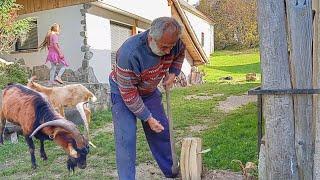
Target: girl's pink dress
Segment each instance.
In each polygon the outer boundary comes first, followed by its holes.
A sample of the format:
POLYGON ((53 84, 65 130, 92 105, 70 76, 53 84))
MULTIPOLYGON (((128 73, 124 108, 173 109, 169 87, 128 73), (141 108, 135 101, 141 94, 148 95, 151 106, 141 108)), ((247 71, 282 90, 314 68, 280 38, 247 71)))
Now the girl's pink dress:
POLYGON ((66 60, 64 59, 66 58, 60 58, 59 55, 58 51, 54 48, 54 44, 57 44, 58 42, 58 35, 56 34, 51 34, 49 38, 50 38, 50 44, 48 46, 48 53, 46 62, 50 61, 50 62, 62 64, 65 66, 69 66, 66 60))

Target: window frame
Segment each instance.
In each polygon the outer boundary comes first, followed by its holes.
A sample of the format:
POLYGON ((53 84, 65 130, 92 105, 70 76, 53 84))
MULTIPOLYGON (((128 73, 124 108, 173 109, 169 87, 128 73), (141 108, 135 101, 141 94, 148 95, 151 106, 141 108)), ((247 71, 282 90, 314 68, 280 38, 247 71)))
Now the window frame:
MULTIPOLYGON (((32 26, 30 30, 30 32, 35 30, 36 31, 35 34, 36 34, 35 37, 30 37, 32 38, 36 38, 36 44, 31 47, 30 46, 30 42, 27 47, 25 47, 20 44, 19 44, 21 40, 20 36, 15 43, 14 48, 13 54, 15 52, 26 52, 31 51, 29 52, 38 51, 39 47, 38 36, 38 22, 37 20, 33 20, 32 22, 31 20, 32 26)), ((26 37, 26 39, 27 41, 29 37, 26 37)))

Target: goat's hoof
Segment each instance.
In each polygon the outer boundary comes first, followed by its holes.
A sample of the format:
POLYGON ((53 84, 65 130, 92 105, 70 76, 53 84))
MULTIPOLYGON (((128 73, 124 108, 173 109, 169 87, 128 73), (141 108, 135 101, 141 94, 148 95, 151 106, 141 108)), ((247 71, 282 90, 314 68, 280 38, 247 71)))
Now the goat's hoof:
POLYGON ((32 165, 32 169, 36 169, 37 167, 37 165, 32 165))

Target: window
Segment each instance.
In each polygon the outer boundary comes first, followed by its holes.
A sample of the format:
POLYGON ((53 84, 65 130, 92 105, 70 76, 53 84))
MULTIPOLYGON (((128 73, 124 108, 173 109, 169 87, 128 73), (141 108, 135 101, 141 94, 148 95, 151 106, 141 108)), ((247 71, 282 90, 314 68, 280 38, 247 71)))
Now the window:
POLYGON ((202 31, 201 36, 201 44, 203 48, 204 45, 204 33, 202 31))
POLYGON ((38 38, 37 25, 37 21, 31 21, 32 25, 30 30, 28 34, 22 37, 18 38, 18 39, 15 45, 15 51, 30 50, 37 49, 38 47, 38 38))

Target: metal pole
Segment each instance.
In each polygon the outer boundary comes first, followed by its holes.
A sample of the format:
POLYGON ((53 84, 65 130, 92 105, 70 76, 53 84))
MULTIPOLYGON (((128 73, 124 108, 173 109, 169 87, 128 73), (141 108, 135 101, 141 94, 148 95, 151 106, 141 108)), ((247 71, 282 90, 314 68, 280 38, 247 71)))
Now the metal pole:
POLYGON ((257 98, 257 104, 258 108, 257 106, 258 112, 258 124, 257 128, 258 142, 258 155, 259 157, 261 143, 262 135, 262 117, 263 119, 262 114, 262 95, 258 95, 257 98))

